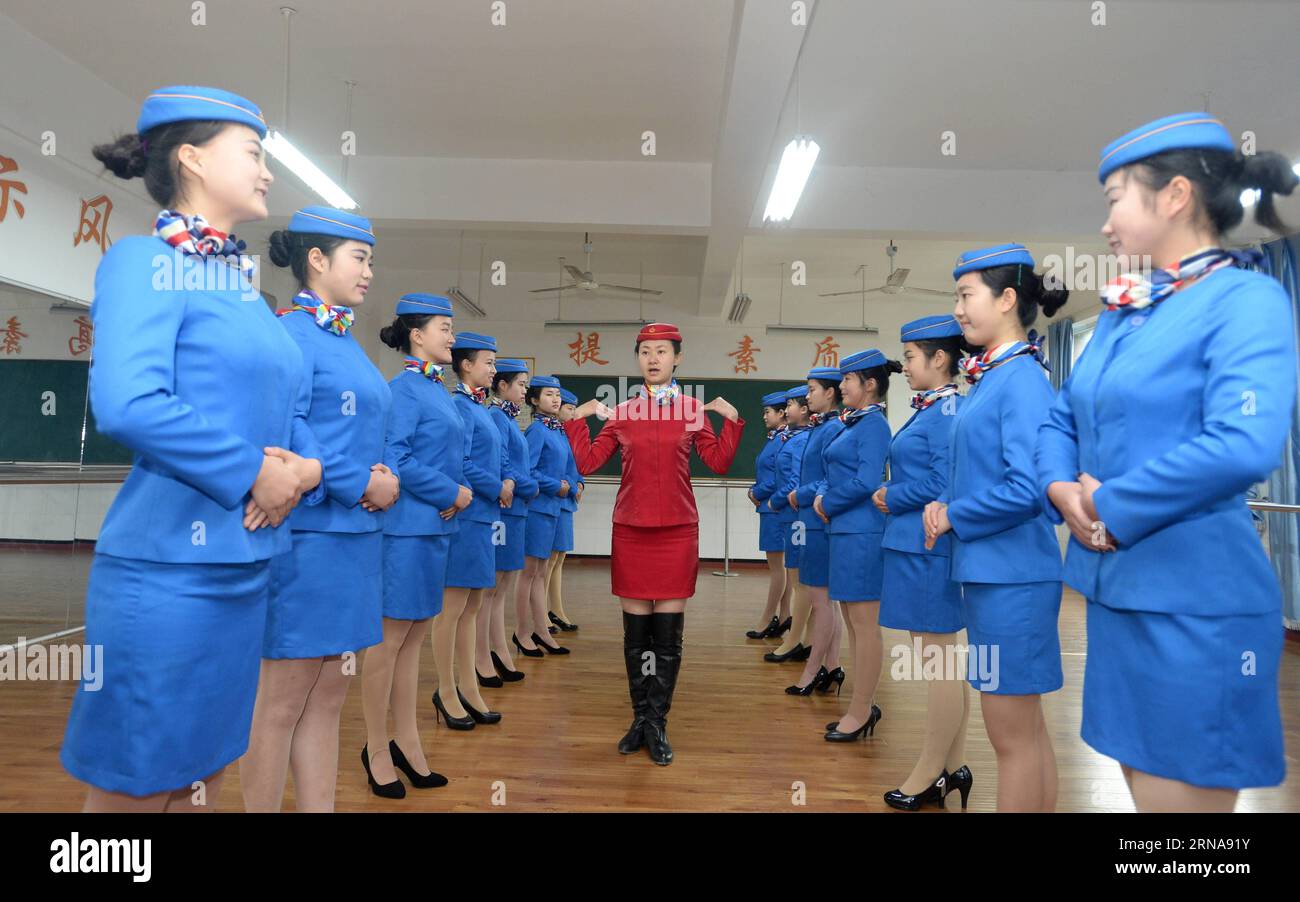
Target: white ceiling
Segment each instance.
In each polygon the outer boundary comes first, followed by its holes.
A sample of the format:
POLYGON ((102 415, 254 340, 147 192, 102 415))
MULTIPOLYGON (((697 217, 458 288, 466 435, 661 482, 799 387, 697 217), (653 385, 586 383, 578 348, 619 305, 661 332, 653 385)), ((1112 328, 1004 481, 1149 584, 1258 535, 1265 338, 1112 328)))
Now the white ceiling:
MULTIPOLYGON (((491 26, 489 0, 285 0, 294 6, 290 134, 330 173, 341 172, 337 135, 344 128, 347 78, 357 81, 352 118, 360 155, 352 161, 348 183, 381 233, 380 262, 403 269, 455 269, 460 229, 465 229, 464 283, 476 277, 480 244, 527 272, 558 271, 558 255, 586 269, 582 232, 594 235, 593 271, 696 278, 700 315, 723 315, 744 244, 746 274, 799 258, 844 288, 858 263, 867 262, 869 287, 887 274, 886 241, 899 242, 898 265, 914 269, 909 284, 947 288, 953 242, 1052 241, 1094 246, 1104 213, 1093 174, 1098 150, 1113 137, 1155 116, 1205 107, 1236 131, 1255 130, 1259 147, 1299 159, 1300 3, 1289 0, 1136 0, 1106 3, 1107 25, 1092 25, 1092 4, 1078 0, 819 0, 808 30, 791 25, 788 0, 506 0, 507 26, 491 26), (759 217, 779 154, 796 127, 815 136, 824 150, 793 223, 780 230, 761 228, 759 217), (656 157, 641 156, 641 132, 656 131, 656 157), (940 154, 941 132, 956 133, 957 155, 940 154)), ((283 124, 283 25, 276 0, 209 1, 206 26, 191 25, 190 3, 0 0, 2 13, 134 102, 160 83, 215 83, 255 99, 275 125, 283 124)), ((289 203, 311 202, 282 174, 272 221, 246 230, 253 239, 284 222, 289 203)), ((1299 197, 1280 205, 1284 215, 1300 223, 1299 197)), ((1236 238, 1253 241, 1263 233, 1246 226, 1236 238)))

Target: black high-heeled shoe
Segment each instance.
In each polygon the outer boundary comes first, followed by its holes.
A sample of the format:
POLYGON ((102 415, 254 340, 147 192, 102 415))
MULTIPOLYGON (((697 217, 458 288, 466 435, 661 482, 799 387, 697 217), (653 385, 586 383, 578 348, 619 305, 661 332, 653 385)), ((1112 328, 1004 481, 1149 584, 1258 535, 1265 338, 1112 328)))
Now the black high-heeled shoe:
POLYGON ((478 673, 476 668, 475 672, 479 687, 494 688, 501 688, 504 684, 503 679, 495 674, 489 677, 485 677, 478 673))
POLYGON ((946 793, 946 785, 949 775, 944 769, 937 779, 929 786, 917 794, 911 795, 904 794, 900 789, 894 789, 884 794, 883 798, 887 805, 898 810, 913 811, 918 810, 926 804, 934 804, 940 807, 944 807, 944 800, 946 793))
POLYGON ((960 792, 961 809, 965 810, 967 806, 967 800, 973 784, 973 774, 965 764, 951 774, 946 783, 944 792, 945 800, 947 794, 955 790, 960 792))
POLYGON ((470 716, 466 716, 462 718, 454 717, 447 712, 443 703, 440 698, 439 692, 436 690, 432 697, 432 700, 436 710, 436 720, 439 713, 442 719, 446 721, 448 727, 457 730, 472 730, 475 726, 475 720, 470 716))
MULTIPOLYGON (((831 684, 835 683, 837 696, 839 695, 846 677, 845 672, 842 667, 837 667, 834 671, 825 672, 825 676, 817 687, 817 691, 825 694, 829 692, 831 684)), ((824 666, 821 670, 825 671, 824 666)))
MULTIPOLYGON (((524 648, 518 639, 516 634, 512 634, 511 638, 513 643, 521 654, 527 657, 538 658, 546 655, 540 648, 528 649, 524 648)), ((534 633, 534 641, 536 641, 534 633)))
MULTIPOLYGON (((764 661, 772 663, 781 663, 793 660, 803 660, 795 656, 804 652, 804 646, 800 643, 788 652, 784 654, 779 654, 776 652, 768 652, 763 657, 764 661)), ((809 655, 812 649, 808 649, 809 655)))
POLYGON ((811 657, 812 651, 812 645, 802 646, 802 650, 798 652, 797 656, 792 656, 791 660, 802 662, 806 661, 811 657))
POLYGON ((556 655, 567 655, 571 653, 567 647, 557 645, 554 649, 548 645, 540 638, 538 634, 534 633, 531 638, 541 648, 545 654, 556 655))
POLYGON ((458 698, 460 702, 469 714, 472 720, 478 724, 496 724, 500 722, 502 718, 501 712, 487 711, 481 712, 474 708, 458 688, 458 698))
POLYGON ((384 784, 377 784, 371 772, 368 754, 368 746, 363 746, 361 757, 371 791, 375 795, 383 798, 398 799, 405 798, 406 790, 400 779, 384 784))
POLYGON ((568 622, 561 618, 553 612, 548 612, 548 618, 550 622, 564 632, 570 632, 578 630, 578 625, 568 622))
POLYGON ((494 651, 490 653, 493 664, 496 671, 504 682, 516 682, 525 679, 525 672, 510 669, 506 667, 497 653, 494 651))
POLYGON ((813 692, 827 676, 827 671, 823 665, 806 686, 801 687, 797 684, 790 686, 785 689, 786 694, 805 697, 810 696, 813 692))
POLYGON ((745 633, 747 638, 758 640, 768 638, 779 625, 778 617, 773 616, 771 620, 767 626, 758 630, 750 630, 745 633))
POLYGON ((433 771, 426 775, 419 774, 409 762, 395 740, 390 740, 389 747, 390 753, 394 766, 403 772, 412 785, 417 788, 435 788, 447 785, 449 781, 445 776, 433 771))
POLYGON ((869 718, 864 724, 854 731, 846 732, 840 731, 838 720, 833 728, 829 728, 824 737, 826 741, 837 742, 850 742, 874 734, 874 728, 876 724, 883 716, 881 709, 873 704, 869 718))
POLYGON ((792 617, 787 617, 785 621, 781 622, 766 638, 780 638, 787 632, 788 632, 792 625, 792 617))

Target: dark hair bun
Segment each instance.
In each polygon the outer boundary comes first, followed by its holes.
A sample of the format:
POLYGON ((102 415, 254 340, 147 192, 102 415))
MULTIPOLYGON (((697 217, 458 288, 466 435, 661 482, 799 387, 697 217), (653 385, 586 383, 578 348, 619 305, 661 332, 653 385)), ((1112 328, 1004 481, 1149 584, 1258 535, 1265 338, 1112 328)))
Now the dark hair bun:
POLYGON ((276 230, 270 235, 269 244, 269 256, 273 264, 278 267, 287 267, 291 264, 294 245, 294 241, 291 233, 286 230, 276 230))
POLYGON ((1068 301, 1069 290, 1061 288, 1044 288, 1038 298, 1038 302, 1045 316, 1051 317, 1068 301))
POLYGON ((395 319, 393 324, 381 328, 379 333, 381 341, 387 346, 395 350, 406 350, 409 331, 399 319, 395 319))
POLYGON ((884 366, 891 373, 901 373, 903 370, 903 366, 901 362, 896 360, 888 360, 884 366))
POLYGON ((97 145, 92 149, 93 156, 118 178, 127 179, 143 177, 147 166, 148 158, 140 135, 135 132, 118 137, 114 142, 97 145))

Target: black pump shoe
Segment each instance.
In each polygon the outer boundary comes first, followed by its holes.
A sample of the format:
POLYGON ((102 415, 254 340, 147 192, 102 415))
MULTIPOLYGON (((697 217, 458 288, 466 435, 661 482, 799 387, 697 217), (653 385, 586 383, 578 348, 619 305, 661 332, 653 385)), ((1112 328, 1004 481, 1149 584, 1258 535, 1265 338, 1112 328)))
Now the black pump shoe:
POLYGON ((785 689, 786 694, 806 697, 811 695, 828 677, 828 673, 823 665, 806 686, 801 687, 797 684, 790 686, 785 689))
POLYGON ((881 709, 873 704, 871 708, 871 713, 868 719, 861 727, 851 732, 843 732, 839 730, 838 720, 833 728, 829 728, 824 737, 826 741, 837 742, 850 742, 874 734, 874 728, 876 724, 883 716, 881 709))
POLYGON ((570 632, 578 630, 578 625, 568 622, 561 618, 553 612, 548 612, 548 618, 551 623, 562 631, 566 632, 570 632))
POLYGON ((837 667, 832 671, 826 672, 824 677, 817 687, 817 691, 825 694, 829 692, 832 684, 836 685, 836 694, 839 695, 846 677, 845 672, 842 667, 837 667))
POLYGON ((375 795, 383 798, 398 799, 405 798, 406 790, 400 779, 384 784, 378 784, 373 777, 369 763, 368 746, 363 746, 361 757, 371 791, 375 795))
POLYGON ((548 645, 538 636, 535 632, 532 636, 533 641, 542 649, 544 654, 555 655, 569 655, 571 650, 566 647, 557 645, 554 649, 548 645))
POLYGON ((426 775, 422 775, 416 772, 397 744, 395 740, 390 740, 389 746, 390 754, 395 767, 403 772, 412 785, 417 788, 435 788, 447 785, 449 781, 445 776, 433 771, 426 775))
POLYGON ((773 616, 770 622, 765 628, 758 630, 750 630, 745 633, 747 638, 759 640, 764 639, 774 634, 774 632, 779 626, 779 621, 777 617, 773 616))
POLYGON ((973 774, 964 764, 949 776, 945 786, 944 796, 955 790, 959 792, 962 810, 967 808, 967 800, 973 784, 973 774))
POLYGON ((457 730, 470 730, 474 728, 475 724, 475 720, 470 716, 466 716, 462 718, 454 717, 447 712, 437 690, 432 696, 432 700, 436 710, 436 717, 440 714, 450 728, 457 730))
POLYGON ((458 689, 457 692, 459 701, 469 714, 472 720, 477 724, 498 724, 502 718, 501 712, 488 711, 482 712, 473 707, 463 694, 458 689))
POLYGON ((949 775, 945 769, 934 782, 919 793, 914 795, 906 795, 899 789, 892 790, 884 794, 883 798, 887 805, 898 810, 913 811, 918 810, 926 804, 934 804, 940 807, 944 807, 944 801, 949 775))
MULTIPOLYGON (((527 657, 536 658, 544 657, 545 653, 541 648, 527 649, 523 647, 515 634, 512 634, 511 639, 520 653, 527 657)), ((536 643, 535 635, 534 640, 536 643)))
POLYGON ((803 658, 795 657, 805 652, 804 646, 800 643, 788 652, 784 654, 779 654, 776 652, 768 652, 763 656, 763 660, 772 663, 782 663, 788 661, 806 660, 812 650, 809 648, 803 658))
POLYGON ((525 679, 525 672, 510 669, 506 667, 497 653, 494 650, 491 654, 491 658, 496 671, 504 682, 516 682, 525 679))
POLYGON ((788 617, 770 632, 766 638, 780 638, 787 632, 788 632, 792 625, 792 617, 788 617))
POLYGON ((476 678, 480 687, 493 688, 499 688, 503 686, 504 682, 501 677, 494 674, 489 677, 485 677, 477 672, 476 667, 476 678))

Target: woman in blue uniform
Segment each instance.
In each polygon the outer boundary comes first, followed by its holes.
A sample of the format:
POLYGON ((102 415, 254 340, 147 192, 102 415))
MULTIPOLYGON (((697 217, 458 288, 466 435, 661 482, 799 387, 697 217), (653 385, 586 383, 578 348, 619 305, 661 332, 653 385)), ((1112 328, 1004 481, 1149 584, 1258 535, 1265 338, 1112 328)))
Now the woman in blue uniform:
POLYGON ((789 495, 797 486, 802 464, 802 457, 809 438, 808 421, 810 413, 807 400, 808 385, 802 384, 785 391, 786 429, 780 436, 782 444, 776 455, 777 488, 767 501, 768 508, 778 516, 783 535, 783 561, 792 597, 792 622, 790 630, 776 650, 765 653, 764 660, 771 663, 790 661, 806 661, 811 655, 811 648, 804 641, 810 614, 810 600, 798 581, 798 571, 805 541, 804 528, 798 521, 797 512, 789 503, 789 495))
MULTIPOLYGON (((561 500, 557 526, 556 546, 549 561, 545 585, 548 603, 548 631, 554 633, 558 630, 566 632, 576 631, 579 627, 569 619, 563 607, 562 590, 562 569, 567 553, 574 548, 573 522, 586 483, 578 470, 574 456, 570 447, 567 468, 568 478, 573 490, 561 500)), ((561 386, 561 408, 559 417, 562 423, 572 419, 578 402, 576 395, 561 386)))
POLYGON ((486 592, 476 622, 477 656, 477 681, 481 687, 500 688, 504 682, 516 682, 524 679, 524 673, 515 669, 505 632, 505 600, 514 596, 519 576, 524 567, 526 523, 529 503, 538 494, 538 485, 531 475, 526 441, 516 421, 523 405, 529 382, 527 364, 523 360, 498 358, 492 380, 492 394, 489 404, 489 414, 500 435, 502 452, 509 475, 516 483, 511 506, 500 509, 501 535, 495 544, 496 566, 496 584, 486 592), (493 675, 487 677, 482 675, 485 671, 493 675))
POLYGON ((792 585, 787 579, 784 562, 784 539, 779 515, 768 506, 767 502, 777 489, 776 457, 783 444, 780 438, 786 426, 785 412, 786 398, 784 390, 763 395, 761 400, 767 437, 755 463, 756 482, 747 493, 759 516, 759 549, 766 554, 769 575, 768 596, 762 617, 763 626, 756 630, 747 631, 746 636, 751 639, 778 638, 791 627, 790 600, 792 585))
POLYGON ((531 381, 525 400, 533 410, 533 419, 525 433, 531 476, 538 483, 539 493, 529 505, 525 541, 525 564, 516 595, 516 631, 512 638, 514 645, 525 657, 541 657, 546 654, 569 654, 569 649, 554 642, 547 628, 546 566, 555 548, 561 502, 573 490, 567 463, 571 454, 559 415, 562 399, 560 382, 553 375, 537 375, 531 381))
POLYGON ((1062 687, 1058 619, 1061 595, 1061 557, 1058 539, 1038 495, 1032 455, 1038 431, 1054 396, 1032 326, 1040 310, 1050 317, 1065 303, 1069 291, 1045 287, 1026 248, 1015 243, 969 251, 961 256, 952 276, 957 281, 955 314, 967 342, 985 350, 961 362, 972 390, 955 414, 950 443, 950 474, 946 491, 924 508, 923 521, 928 549, 951 530, 950 575, 962 588, 962 618, 967 629, 969 682, 981 692, 982 714, 998 763, 998 810, 1051 811, 1055 806, 1057 781, 1055 758, 1041 709, 1040 695, 1062 687))
POLYGON ((926 728, 920 759, 900 787, 885 794, 886 804, 901 810, 915 810, 930 802, 942 806, 947 794, 957 789, 964 809, 974 779, 964 762, 969 695, 963 673, 930 673, 929 662, 957 661, 957 635, 962 628, 960 586, 949 579, 949 536, 942 536, 927 550, 921 513, 927 503, 939 499, 949 476, 949 439, 953 420, 961 401, 956 381, 963 349, 962 329, 951 314, 918 318, 902 326, 903 372, 911 389, 918 392, 910 403, 915 412, 893 437, 890 449, 890 479, 873 494, 873 502, 887 516, 882 544, 884 567, 880 613, 880 626, 911 632, 912 652, 926 669, 926 728))
POLYGON ((809 645, 812 651, 799 681, 785 690, 787 694, 808 696, 815 690, 826 692, 834 685, 838 694, 846 677, 839 664, 842 623, 839 608, 829 599, 829 542, 824 522, 812 508, 815 498, 825 490, 825 471, 823 452, 828 443, 844 428, 839 416, 841 374, 837 368, 817 367, 808 373, 807 396, 810 412, 809 437, 802 456, 798 485, 787 494, 788 504, 796 509, 798 522, 803 526, 804 545, 800 553, 799 581, 810 604, 809 645))
POLYGON ((1094 749, 1118 760, 1139 811, 1232 811, 1240 788, 1280 784, 1287 770, 1277 688, 1282 644, 1280 589, 1245 506, 1245 491, 1279 465, 1291 424, 1296 393, 1294 315, 1284 289, 1270 277, 1236 268, 1221 238, 1243 219, 1242 191, 1257 189, 1255 222, 1282 235, 1287 232, 1274 210, 1274 194, 1291 194, 1298 181, 1287 159, 1273 152, 1241 156, 1228 129, 1205 113, 1185 113, 1150 122, 1104 148, 1099 171, 1110 213, 1101 231, 1122 260, 1148 258, 1161 268, 1151 273, 1130 272, 1102 291, 1108 306, 1039 433, 1037 472, 1052 515, 1071 529, 1064 578, 1088 599, 1087 648, 1081 737, 1094 749))
POLYGON ((460 514, 470 503, 472 494, 463 476, 464 426, 443 383, 444 367, 451 362, 454 342, 451 300, 439 295, 412 293, 399 298, 393 322, 380 330, 381 342, 403 354, 403 369, 389 383, 392 400, 385 431, 385 462, 401 479, 401 493, 383 519, 382 576, 382 642, 365 650, 362 674, 362 696, 367 742, 360 755, 373 794, 390 798, 404 798, 405 788, 396 775, 399 768, 416 789, 446 785, 446 778, 428 769, 416 717, 421 648, 431 619, 441 612, 451 536, 459 529, 460 514), (387 730, 390 709, 393 717, 394 739, 387 730))
POLYGON ((450 544, 443 609, 434 620, 433 637, 439 684, 432 698, 436 709, 453 729, 471 730, 476 724, 498 724, 501 714, 490 710, 479 692, 475 661, 476 648, 475 625, 484 590, 495 586, 496 555, 493 533, 504 523, 502 509, 512 506, 515 481, 510 477, 508 452, 504 453, 500 433, 487 410, 486 401, 495 367, 497 345, 493 337, 470 332, 461 332, 452 351, 452 369, 458 380, 453 393, 453 402, 465 425, 464 474, 473 492, 473 499, 462 515, 460 527, 450 544))
POLYGON ((363 303, 372 274, 374 235, 367 219, 327 207, 306 207, 293 215, 287 229, 271 233, 270 257, 275 266, 290 266, 300 288, 290 307, 277 311, 281 324, 302 351, 304 380, 310 392, 303 414, 321 452, 325 498, 320 505, 298 507, 288 518, 293 540, 291 552, 273 558, 263 658, 249 751, 240 761, 240 779, 247 811, 279 811, 291 763, 298 811, 333 811, 337 780, 339 715, 349 687, 353 653, 381 641, 382 513, 398 496, 398 479, 383 462, 383 437, 391 396, 389 386, 350 331, 354 318, 352 308, 363 303))
POLYGON ((869 349, 846 356, 840 364, 843 428, 831 437, 823 449, 825 473, 821 489, 814 500, 814 510, 828 525, 830 565, 828 582, 829 598, 839 603, 847 625, 855 671, 854 688, 849 706, 842 719, 828 724, 824 739, 836 742, 850 741, 872 734, 883 713, 873 701, 882 666, 883 645, 879 623, 879 605, 883 575, 882 537, 885 517, 871 504, 871 498, 884 479, 891 435, 884 408, 890 372, 901 372, 901 364, 887 359, 879 350, 869 349))
POLYGON ((246 751, 257 685, 271 558, 290 549, 291 538, 283 522, 297 502, 320 503, 320 461, 304 422, 293 413, 302 388, 302 356, 250 282, 254 264, 230 232, 237 224, 267 218, 266 195, 272 180, 260 145, 267 128, 258 107, 238 95, 209 87, 179 86, 158 89, 144 101, 135 132, 94 148, 94 156, 120 178, 142 177, 151 196, 161 207, 152 235, 121 238, 102 256, 91 312, 97 337, 88 390, 98 429, 133 450, 133 467, 105 516, 87 585, 86 642, 103 646, 107 672, 95 692, 82 683, 74 698, 59 759, 71 774, 90 785, 85 811, 189 811, 215 808, 225 767, 246 751))

